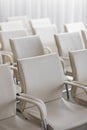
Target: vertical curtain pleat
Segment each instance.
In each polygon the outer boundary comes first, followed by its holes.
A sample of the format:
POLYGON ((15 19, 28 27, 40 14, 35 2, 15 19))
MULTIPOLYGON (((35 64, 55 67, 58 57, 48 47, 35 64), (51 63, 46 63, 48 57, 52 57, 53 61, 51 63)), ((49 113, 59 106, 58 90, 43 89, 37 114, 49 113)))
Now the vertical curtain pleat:
POLYGON ((57 24, 57 25, 59 29, 59 31, 63 31, 63 24, 65 23, 74 22, 83 21, 85 25, 86 23, 87 25, 87 0, 0 0, 0 21, 5 21, 8 16, 15 16, 24 15, 28 15, 30 19, 33 18, 49 17, 53 23, 57 24))

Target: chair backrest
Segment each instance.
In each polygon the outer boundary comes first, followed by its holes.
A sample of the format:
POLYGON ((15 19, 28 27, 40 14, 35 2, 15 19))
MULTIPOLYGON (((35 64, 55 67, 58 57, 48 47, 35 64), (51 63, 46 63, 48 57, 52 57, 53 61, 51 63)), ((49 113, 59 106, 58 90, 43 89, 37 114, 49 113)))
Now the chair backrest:
POLYGON ((4 50, 11 51, 11 49, 9 40, 10 38, 21 37, 29 35, 28 34, 28 33, 26 29, 21 29, 23 30, 16 30, 4 31, 0 31, 0 41, 2 45, 2 49, 4 50))
POLYGON ((29 34, 33 34, 30 22, 28 16, 16 16, 12 17, 8 17, 7 20, 9 22, 16 21, 20 21, 18 20, 22 21, 25 28, 28 29, 29 34))
POLYGON ((14 85, 13 86, 13 81, 10 69, 7 65, 1 65, 0 68, 0 120, 5 119, 9 117, 14 116, 16 113, 16 93, 15 90, 16 92, 14 85))
POLYGON ((87 30, 82 30, 81 32, 83 39, 83 40, 85 44, 85 48, 87 48, 87 30))
POLYGON ((64 24, 64 28, 65 32, 77 32, 83 30, 87 29, 86 28, 84 24, 82 23, 84 22, 80 22, 76 23, 64 24))
POLYGON ((82 83, 87 84, 87 68, 86 70, 87 66, 87 49, 82 50, 74 51, 69 52, 70 60, 72 68, 73 75, 75 80, 76 80, 82 83))
POLYGON ((83 40, 79 32, 73 32, 71 33, 65 33, 57 34, 55 35, 56 45, 60 56, 67 57, 68 57, 68 52, 72 50, 76 50, 83 49, 85 48, 83 40))
POLYGON ((25 29, 25 28, 22 21, 14 21, 10 22, 1 22, 0 25, 0 30, 4 31, 15 30, 21 29, 25 29))
POLYGON ((26 93, 33 96, 37 97, 41 99, 45 102, 47 102, 61 97, 63 86, 64 80, 64 76, 61 64, 59 58, 57 54, 48 54, 50 55, 37 56, 37 57, 22 59, 18 60, 19 72, 20 72, 21 82, 22 87, 26 87, 24 88, 25 93, 26 93))
POLYGON ((30 21, 32 28, 41 27, 51 25, 51 22, 49 18, 41 18, 37 19, 31 19, 30 21))
POLYGON ((43 44, 43 46, 47 46, 51 48, 53 52, 56 51, 56 46, 54 36, 54 34, 58 33, 58 31, 56 25, 50 25, 48 26, 47 26, 35 28, 34 29, 35 34, 39 35, 40 38, 43 44))
POLYGON ((18 60, 16 59, 19 59, 31 57, 41 55, 45 54, 44 53, 43 45, 42 44, 39 37, 35 35, 31 36, 27 36, 25 37, 15 38, 10 40, 10 43, 12 50, 15 62, 16 61, 18 60))

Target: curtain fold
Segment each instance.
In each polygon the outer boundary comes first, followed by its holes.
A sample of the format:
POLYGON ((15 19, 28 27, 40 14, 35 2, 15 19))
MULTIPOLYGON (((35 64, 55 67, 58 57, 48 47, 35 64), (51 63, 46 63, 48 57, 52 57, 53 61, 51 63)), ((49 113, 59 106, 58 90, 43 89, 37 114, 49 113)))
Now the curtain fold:
POLYGON ((87 24, 87 0, 0 0, 0 21, 5 21, 8 16, 13 16, 28 15, 29 19, 33 18, 37 18, 48 17, 51 19, 52 23, 53 23, 57 24, 59 31, 63 31, 63 24, 65 23, 76 22, 83 21, 86 26, 87 24))

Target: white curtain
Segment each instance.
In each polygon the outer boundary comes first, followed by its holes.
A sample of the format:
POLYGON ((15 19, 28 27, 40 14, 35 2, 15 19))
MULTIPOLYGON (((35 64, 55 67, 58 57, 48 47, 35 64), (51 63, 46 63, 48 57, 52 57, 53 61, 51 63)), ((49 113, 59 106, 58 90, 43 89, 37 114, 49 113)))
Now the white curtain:
POLYGON ((63 27, 64 23, 76 22, 83 21, 86 26, 87 22, 87 0, 0 0, 0 21, 5 21, 8 16, 12 16, 27 15, 28 15, 30 20, 32 18, 36 18, 49 17, 51 19, 52 23, 53 23, 57 24, 59 31, 63 31, 63 27))

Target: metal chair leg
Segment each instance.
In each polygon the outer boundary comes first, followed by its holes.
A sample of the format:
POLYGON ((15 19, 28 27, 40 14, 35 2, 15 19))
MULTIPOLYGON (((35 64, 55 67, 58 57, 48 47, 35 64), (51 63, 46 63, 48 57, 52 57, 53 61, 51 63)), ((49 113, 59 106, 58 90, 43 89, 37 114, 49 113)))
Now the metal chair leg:
POLYGON ((70 97, 69 94, 68 85, 66 83, 65 87, 66 87, 67 99, 71 98, 70 97))
POLYGON ((43 130, 47 130, 47 123, 46 119, 44 120, 42 120, 41 124, 42 122, 42 126, 43 130))

